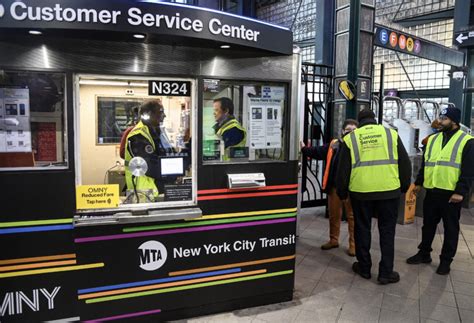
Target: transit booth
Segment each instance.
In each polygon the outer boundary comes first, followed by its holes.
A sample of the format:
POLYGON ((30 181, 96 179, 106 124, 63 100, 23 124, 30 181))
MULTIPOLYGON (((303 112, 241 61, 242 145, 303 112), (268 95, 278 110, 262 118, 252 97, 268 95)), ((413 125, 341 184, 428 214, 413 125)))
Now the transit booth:
POLYGON ((291 300, 294 285, 298 147, 297 127, 300 62, 293 49, 291 32, 282 27, 217 11, 183 5, 151 1, 113 0, 96 1, 84 0, 4 0, 0 5, 0 193, 0 321, 63 321, 164 320, 177 319, 291 300))

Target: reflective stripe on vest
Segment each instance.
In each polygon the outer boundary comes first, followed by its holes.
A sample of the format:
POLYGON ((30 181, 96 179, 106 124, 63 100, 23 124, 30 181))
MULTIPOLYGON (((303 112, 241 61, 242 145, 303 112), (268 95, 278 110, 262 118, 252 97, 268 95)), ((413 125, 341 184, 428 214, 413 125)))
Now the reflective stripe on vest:
POLYGON ((388 150, 389 158, 384 160, 380 160, 366 161, 362 162, 360 159, 359 149, 355 133, 353 131, 350 135, 351 140, 354 151, 355 161, 352 165, 352 168, 355 168, 365 166, 387 165, 394 164, 398 164, 398 160, 395 160, 393 152, 393 141, 391 133, 389 129, 384 128, 386 132, 388 145, 388 150))
POLYGON ((349 190, 352 192, 367 193, 392 191, 400 188, 400 183, 398 165, 398 136, 396 132, 379 125, 367 125, 357 129, 350 134, 344 137, 344 141, 351 152, 351 160, 352 168, 350 177, 349 190))
MULTIPOLYGON (((133 177, 128 166, 130 161, 134 156, 130 153, 129 140, 132 137, 136 135, 143 135, 153 148, 153 150, 156 150, 155 144, 148 127, 140 121, 127 136, 125 150, 125 178, 126 182, 127 190, 134 190, 133 177)), ((137 191, 146 191, 151 190, 154 197, 158 197, 159 193, 157 188, 155 182, 154 178, 146 176, 141 176, 139 177, 135 177, 135 184, 137 191)))
POLYGON ((449 139, 449 141, 442 148, 443 140, 442 132, 432 136, 428 139, 427 150, 425 157, 424 180, 423 186, 428 189, 437 188, 447 190, 454 191, 458 182, 461 170, 462 152, 466 143, 473 137, 459 130, 449 139))
POLYGON ((327 185, 329 174, 331 166, 332 158, 334 153, 333 144, 334 144, 338 141, 337 139, 333 139, 330 143, 326 160, 326 166, 323 178, 322 189, 325 190, 327 185))

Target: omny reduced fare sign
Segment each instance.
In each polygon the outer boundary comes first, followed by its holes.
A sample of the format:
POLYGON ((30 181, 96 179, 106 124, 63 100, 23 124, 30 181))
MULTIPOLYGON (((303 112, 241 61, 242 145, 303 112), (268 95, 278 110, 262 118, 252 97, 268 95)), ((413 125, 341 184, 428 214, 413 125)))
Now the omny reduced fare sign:
POLYGON ((152 34, 175 37, 195 38, 257 48, 288 55, 292 54, 292 32, 285 28, 256 20, 207 9, 183 5, 144 0, 0 0, 0 28, 80 30, 90 30, 152 34))
POLYGON ((110 185, 84 185, 76 186, 76 207, 78 210, 85 209, 90 209, 113 208, 118 207, 119 203, 119 184, 112 184, 110 185))

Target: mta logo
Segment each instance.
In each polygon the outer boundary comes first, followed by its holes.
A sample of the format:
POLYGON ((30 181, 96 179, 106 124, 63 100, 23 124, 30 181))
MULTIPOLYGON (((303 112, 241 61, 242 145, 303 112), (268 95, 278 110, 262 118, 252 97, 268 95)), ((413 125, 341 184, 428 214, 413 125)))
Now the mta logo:
POLYGON ((144 243, 140 245, 138 249, 139 253, 138 255, 140 268, 149 271, 153 271, 158 269, 163 266, 166 261, 167 257, 167 251, 165 246, 161 243, 157 241, 152 240, 144 243))

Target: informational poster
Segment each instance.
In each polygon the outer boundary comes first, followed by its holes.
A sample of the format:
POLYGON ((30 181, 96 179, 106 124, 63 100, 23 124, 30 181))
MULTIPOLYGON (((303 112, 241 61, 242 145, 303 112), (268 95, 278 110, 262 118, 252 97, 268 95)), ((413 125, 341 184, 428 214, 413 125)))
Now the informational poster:
POLYGON ((285 89, 284 87, 272 86, 262 86, 262 98, 264 99, 283 100, 284 100, 285 96, 285 89))
POLYGON ((220 81, 215 79, 204 79, 204 91, 207 92, 211 92, 218 93, 219 91, 219 85, 220 81))
POLYGON ((31 142, 30 113, 29 89, 17 88, 0 88, 0 153, 17 152, 32 152, 31 142))
POLYGON ((167 201, 183 201, 192 200, 192 185, 191 183, 187 183, 185 184, 165 184, 164 187, 164 200, 167 201))
POLYGON ((252 98, 250 101, 250 106, 249 141, 251 149, 257 149, 282 148, 282 101, 273 99, 258 99, 252 98))

